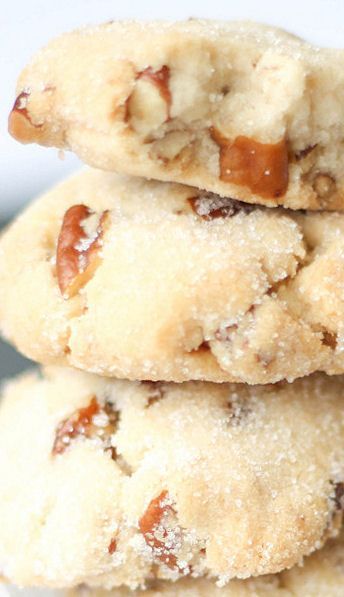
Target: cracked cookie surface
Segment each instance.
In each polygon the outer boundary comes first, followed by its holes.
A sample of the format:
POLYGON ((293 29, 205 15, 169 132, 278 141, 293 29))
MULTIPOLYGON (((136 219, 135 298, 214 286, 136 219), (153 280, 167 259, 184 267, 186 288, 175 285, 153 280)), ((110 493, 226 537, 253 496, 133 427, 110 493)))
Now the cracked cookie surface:
POLYGON ((0 569, 5 578, 20 585, 63 587, 84 583, 108 588, 125 584, 134 588, 156 579, 177 580, 184 577, 210 577, 225 585, 231 578, 274 573, 293 566, 339 533, 342 521, 344 487, 343 378, 317 375, 289 384, 258 386, 193 382, 182 384, 160 384, 111 380, 65 368, 49 368, 41 375, 30 373, 9 383, 4 390, 0 410, 0 569))
POLYGON ((3 333, 25 354, 38 362, 69 365, 102 375, 134 379, 175 381, 200 380, 217 381, 241 381, 253 384, 291 380, 321 370, 333 375, 344 371, 344 233, 344 216, 337 213, 305 213, 256 207, 180 185, 150 181, 93 170, 85 170, 55 188, 27 209, 4 234, 0 242, 0 326, 3 333))
POLYGON ((10 116, 9 129, 13 136, 24 143, 35 142, 72 150, 91 166, 133 175, 184 183, 249 202, 272 206, 281 205, 295 209, 340 209, 344 208, 343 158, 344 118, 344 51, 317 48, 281 30, 258 24, 191 20, 177 23, 155 22, 114 22, 66 34, 54 40, 33 59, 20 76, 17 89, 18 96, 10 116))

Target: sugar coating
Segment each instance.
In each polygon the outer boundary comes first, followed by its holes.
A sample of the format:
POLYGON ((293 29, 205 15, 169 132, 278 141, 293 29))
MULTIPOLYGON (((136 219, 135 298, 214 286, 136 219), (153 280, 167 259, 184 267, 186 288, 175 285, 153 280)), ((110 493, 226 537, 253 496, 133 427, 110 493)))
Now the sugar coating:
POLYGON ((82 583, 109 588, 124 585, 135 588, 155 579, 177 580, 185 576, 214 578, 222 586, 232 578, 275 573, 302 562, 303 557, 320 548, 328 538, 337 534, 341 525, 344 487, 344 461, 343 378, 317 375, 294 383, 254 387, 243 385, 197 383, 159 384, 111 380, 65 368, 49 368, 41 374, 29 373, 5 386, 0 411, 0 570, 7 580, 23 586, 70 587, 82 583), (56 451, 56 436, 61 433, 61 424, 89 405, 95 399, 104 413, 73 435, 62 450, 56 451), (107 427, 104 417, 110 406, 116 423, 102 436, 107 427))
POLYGON ((68 597, 307 597, 340 597, 343 591, 344 577, 343 557, 344 551, 343 537, 342 535, 335 540, 329 541, 326 547, 314 554, 305 561, 303 567, 296 566, 289 570, 279 574, 243 580, 233 580, 224 587, 217 587, 212 580, 200 578, 194 579, 188 578, 180 580, 175 583, 168 581, 152 581, 144 591, 138 590, 133 592, 125 588, 113 589, 110 594, 107 590, 91 589, 84 587, 68 591, 68 597))
POLYGON ((180 381, 194 380, 223 381, 241 381, 252 384, 292 380, 319 370, 334 374, 344 372, 344 217, 336 213, 302 213, 278 209, 272 210, 230 202, 230 214, 210 219, 215 207, 222 204, 220 197, 206 195, 195 188, 123 176, 89 169, 78 174, 51 191, 26 210, 4 234, 0 242, 0 329, 26 355, 41 363, 69 365, 102 375, 133 379, 180 381), (66 300, 59 289, 56 271, 56 247, 64 214, 69 207, 81 202, 99 215, 109 210, 96 266, 91 277, 72 298, 66 300))
MULTIPOLYGON (((275 206, 279 204, 292 208, 327 209, 343 209, 343 182, 344 160, 342 149, 344 129, 344 54, 342 50, 320 49, 279 29, 255 23, 191 20, 186 22, 114 22, 82 29, 59 37, 38 53, 20 76, 17 89, 20 98, 11 129, 15 137, 24 142, 36 142, 74 151, 87 163, 102 169, 119 171, 128 174, 184 183, 250 202, 275 206), (226 182, 220 174, 220 148, 213 135, 214 128, 230 143, 242 136, 269 145, 287 139, 289 183, 286 194, 272 197, 265 196, 242 183, 226 182), (146 74, 158 76, 167 68, 168 80, 163 87, 146 74)), ((264 174, 271 174, 269 164, 264 174)))

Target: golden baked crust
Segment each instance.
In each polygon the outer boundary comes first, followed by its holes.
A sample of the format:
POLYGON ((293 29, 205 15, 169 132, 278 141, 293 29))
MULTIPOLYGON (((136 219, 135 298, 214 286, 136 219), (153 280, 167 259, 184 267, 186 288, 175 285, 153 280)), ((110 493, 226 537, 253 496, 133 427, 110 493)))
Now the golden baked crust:
POLYGON ((344 135, 344 51, 317 48, 281 30, 254 23, 203 21, 191 20, 177 23, 157 22, 115 22, 83 29, 64 35, 49 43, 24 70, 19 79, 16 102, 10 117, 10 132, 19 140, 70 149, 92 166, 133 175, 184 183, 252 203, 311 209, 344 209, 342 140, 344 135))
POLYGON ((179 381, 196 380, 271 383, 285 378, 291 380, 319 370, 332 374, 344 372, 344 296, 344 216, 334 213, 298 213, 279 209, 271 210, 222 199, 185 186, 144 180, 88 169, 61 184, 28 208, 4 234, 0 242, 0 329, 25 355, 45 364, 66 364, 102 375, 136 379, 179 381))
POLYGON ((242 580, 233 580, 224 587, 216 586, 212 580, 201 578, 196 579, 188 578, 180 580, 175 583, 168 581, 152 581, 144 591, 138 590, 133 592, 125 588, 114 589, 110 592, 102 589, 89 589, 85 587, 68 591, 68 597, 307 597, 341 597, 343 590, 344 579, 343 558, 344 554, 343 535, 335 540, 329 541, 326 546, 305 560, 303 567, 296 566, 289 570, 279 574, 259 577, 242 580))
POLYGON ((344 482, 343 378, 317 375, 297 382, 257 387, 234 384, 158 384, 110 380, 64 368, 50 368, 40 378, 33 372, 11 382, 5 389, 0 409, 0 567, 6 579, 19 585, 64 587, 82 583, 106 587, 125 585, 135 588, 154 578, 176 580, 184 576, 211 577, 224 584, 233 578, 277 572, 301 562, 303 557, 320 548, 329 537, 338 534, 342 517, 344 482))

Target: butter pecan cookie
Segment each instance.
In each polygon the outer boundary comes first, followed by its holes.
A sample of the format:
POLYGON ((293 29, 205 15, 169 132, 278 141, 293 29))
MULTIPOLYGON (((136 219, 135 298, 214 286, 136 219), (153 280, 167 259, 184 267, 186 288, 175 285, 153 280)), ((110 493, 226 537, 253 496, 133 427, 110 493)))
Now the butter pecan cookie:
POLYGON ((50 368, 40 377, 30 373, 10 383, 4 391, 0 409, 0 571, 5 578, 20 585, 67 587, 82 583, 110 588, 116 586, 142 587, 154 579, 177 580, 184 577, 210 577, 224 584, 231 579, 279 572, 296 564, 340 531, 344 501, 344 459, 343 378, 317 375, 294 383, 252 387, 246 385, 201 383, 171 384, 110 380, 69 369, 50 368))
POLYGON ((91 589, 84 587, 73 589, 68 592, 68 597, 340 597, 343 591, 344 581, 344 569, 343 565, 344 551, 344 539, 343 534, 336 539, 328 542, 325 547, 306 559, 302 567, 296 566, 289 570, 275 575, 266 575, 252 579, 240 580, 233 580, 224 587, 216 586, 212 580, 201 578, 194 579, 186 578, 173 583, 169 581, 151 581, 145 590, 137 590, 133 592, 125 588, 114 589, 110 592, 102 589, 91 589))
POLYGON ((70 365, 102 375, 134 379, 177 381, 198 380, 217 381, 241 381, 253 384, 275 382, 285 378, 291 380, 321 369, 331 374, 344 372, 344 216, 333 213, 304 213, 255 207, 182 185, 149 181, 88 169, 66 181, 28 208, 4 234, 0 242, 0 326, 4 334, 26 355, 45 364, 70 365))
POLYGON ((35 142, 73 150, 90 165, 109 170, 187 184, 252 203, 260 203, 270 206, 283 205, 291 208, 338 209, 344 207, 343 173, 344 165, 343 139, 344 135, 344 52, 340 50, 319 49, 279 29, 258 24, 191 20, 177 23, 157 22, 115 22, 79 30, 59 37, 42 50, 25 69, 19 79, 16 99, 9 121, 9 129, 13 136, 24 143, 35 142))

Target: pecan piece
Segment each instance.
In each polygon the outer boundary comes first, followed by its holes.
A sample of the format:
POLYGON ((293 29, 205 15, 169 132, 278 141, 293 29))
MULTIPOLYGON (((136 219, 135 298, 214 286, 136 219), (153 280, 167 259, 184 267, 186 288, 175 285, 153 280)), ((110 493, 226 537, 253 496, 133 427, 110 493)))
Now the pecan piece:
POLYGON ((170 109, 171 103, 171 93, 169 88, 170 70, 168 66, 164 65, 158 70, 154 71, 152 67, 148 67, 142 71, 137 75, 137 79, 145 79, 149 81, 156 86, 161 96, 167 104, 168 114, 170 109))
POLYGON ((152 548, 154 556, 169 567, 174 569, 177 565, 177 558, 171 551, 170 545, 167 545, 165 540, 167 537, 167 531, 163 529, 164 518, 170 513, 174 513, 174 509, 169 502, 169 497, 168 493, 165 489, 155 498, 151 501, 142 517, 139 521, 139 528, 147 544, 152 548), (163 538, 161 540, 157 535, 157 533, 163 538))
POLYGON ((322 344, 329 347, 334 350, 336 349, 337 345, 337 335, 328 331, 329 330, 325 330, 321 333, 323 333, 322 342, 322 344))
POLYGON ((168 66, 164 65, 158 71, 149 66, 137 74, 134 88, 132 92, 125 102, 125 113, 124 118, 126 122, 130 121, 131 126, 138 132, 145 135, 170 120, 170 111, 172 99, 171 93, 169 88, 170 70, 168 66))
POLYGON ((116 550, 117 548, 117 543, 116 539, 112 539, 108 547, 108 551, 111 556, 116 550))
POLYGON ((99 252, 102 242, 108 211, 104 211, 101 215, 94 230, 91 233, 86 230, 85 225, 88 219, 95 214, 91 209, 81 204, 73 206, 67 210, 64 216, 57 244, 56 263, 56 268, 58 283, 61 293, 67 298, 73 297, 91 278, 95 270, 99 264, 99 252))
POLYGON ((97 400, 95 396, 93 396, 88 406, 80 409, 73 413, 71 416, 60 423, 57 429, 53 449, 53 454, 62 454, 73 439, 80 435, 87 435, 94 416, 99 413, 100 408, 97 400))
POLYGON ((30 95, 31 94, 27 91, 22 91, 17 97, 15 101, 13 106, 12 111, 17 112, 19 112, 24 116, 29 119, 29 117, 27 109, 28 99, 30 95))
POLYGON ((257 206, 249 204, 230 198, 224 198, 213 193, 208 192, 198 196, 189 198, 187 200, 194 212, 205 220, 209 221, 215 219, 235 216, 237 213, 242 212, 247 214, 253 211, 257 206))
MULTIPOLYGON (((18 141, 22 143, 40 143, 44 145, 49 141, 49 128, 46 127, 44 121, 38 122, 36 116, 36 122, 33 121, 28 108, 30 93, 29 91, 22 91, 16 99, 8 118, 8 132, 18 141)), ((49 86, 42 91, 45 92, 50 92, 54 90, 54 88, 49 86)))
POLYGON ((244 136, 238 136, 233 142, 226 138, 216 129, 212 127, 211 132, 212 139, 220 146, 220 179, 226 182, 248 187, 252 193, 271 199, 278 198, 286 193, 288 186, 288 147, 285 138, 275 144, 264 144, 244 136))
POLYGON ((31 119, 28 110, 28 103, 30 95, 29 91, 24 91, 19 94, 15 101, 8 120, 8 129, 10 134, 17 140, 23 143, 30 143, 34 141, 40 141, 43 136, 43 129, 42 131, 43 124, 34 124, 31 119))
POLYGON ((90 439, 97 437, 101 440, 105 451, 110 451, 112 456, 111 435, 114 433, 118 419, 118 413, 113 409, 112 404, 106 402, 104 406, 100 405, 94 395, 87 406, 77 410, 59 424, 56 431, 54 444, 52 451, 53 455, 62 454, 71 443, 72 440, 80 436, 90 439), (96 417, 101 420, 97 421, 96 417))
POLYGON ((164 382, 156 381, 145 380, 140 383, 145 387, 146 387, 148 391, 147 402, 146 408, 147 408, 154 404, 158 402, 164 397, 165 393, 165 386, 164 382))
POLYGON ((211 350, 209 342, 205 340, 203 340, 201 344, 196 348, 195 347, 194 351, 200 353, 205 353, 211 350))

